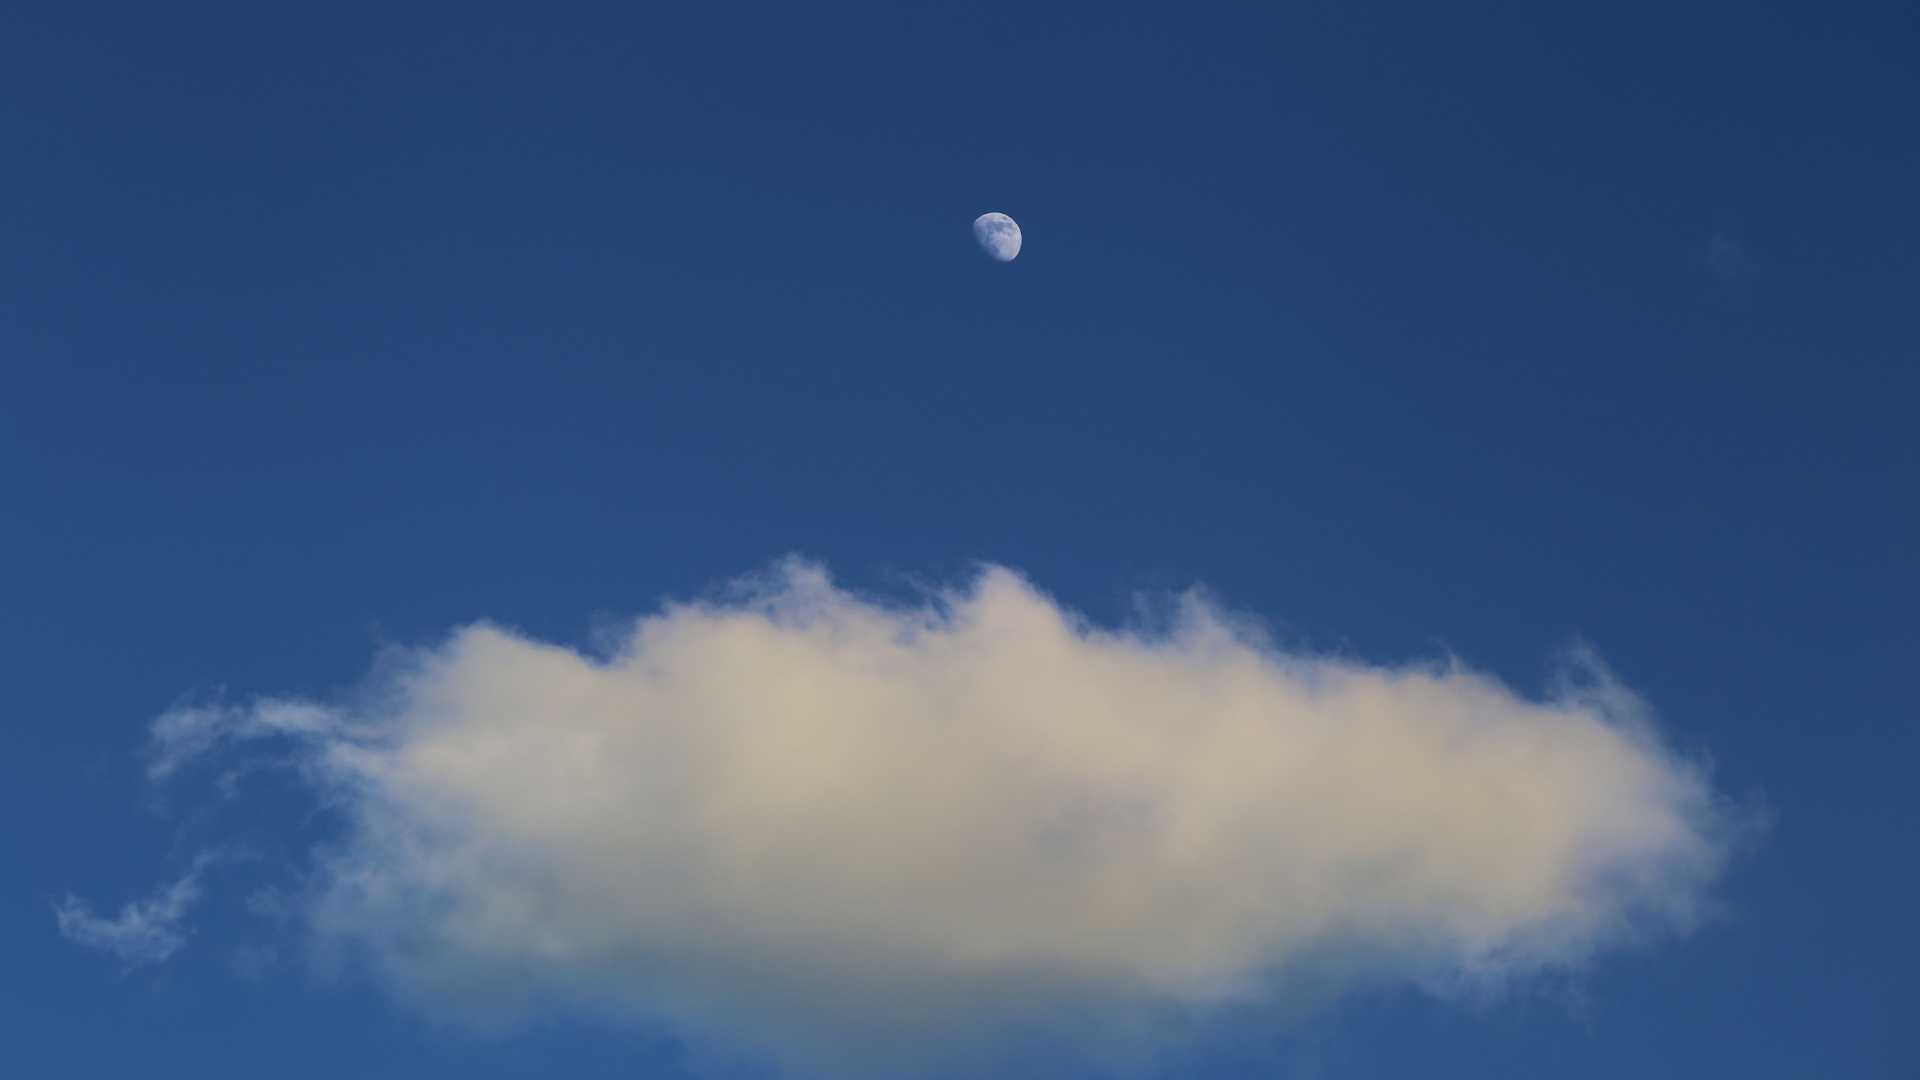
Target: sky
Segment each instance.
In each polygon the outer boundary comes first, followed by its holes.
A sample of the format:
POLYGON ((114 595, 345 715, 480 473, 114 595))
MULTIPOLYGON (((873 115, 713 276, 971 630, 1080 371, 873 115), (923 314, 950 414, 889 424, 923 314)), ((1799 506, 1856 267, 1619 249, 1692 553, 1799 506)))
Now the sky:
POLYGON ((0 832, 0 1032, 22 1075, 382 1076, 1687 1077, 1914 1076, 1915 864, 1920 491, 1920 202, 1920 22, 1910 4, 1230 4, 448 5, 39 4, 0 10, 0 832), (1018 258, 988 259, 971 224, 991 210, 1020 222, 1018 258))

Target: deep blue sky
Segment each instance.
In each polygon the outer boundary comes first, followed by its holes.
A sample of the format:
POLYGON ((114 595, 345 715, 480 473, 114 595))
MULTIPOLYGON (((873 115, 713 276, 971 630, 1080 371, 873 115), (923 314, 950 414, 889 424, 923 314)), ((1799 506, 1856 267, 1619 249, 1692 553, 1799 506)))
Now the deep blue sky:
POLYGON ((13 4, 0 14, 0 660, 8 692, 0 750, 0 1028, 20 1075, 102 1075, 136 1066, 217 1076, 681 1076, 669 1040, 584 1024, 481 1040, 397 1012, 372 990, 283 970, 242 978, 233 951, 264 939, 258 922, 216 901, 173 962, 129 975, 57 937, 49 906, 68 890, 112 906, 179 872, 202 826, 151 801, 134 757, 148 719, 187 692, 322 691, 358 678, 379 640, 419 641, 481 615, 575 641, 603 614, 635 612, 801 551, 861 586, 1000 560, 1099 620, 1120 619, 1134 590, 1201 583, 1301 640, 1384 662, 1450 651, 1531 691, 1567 642, 1591 641, 1728 793, 1767 807, 1773 827, 1726 880, 1718 919, 1692 937, 1606 957, 1564 993, 1471 1008, 1414 994, 1363 997, 1296 1028, 1233 1022, 1169 1066, 1170 1075, 1899 1077, 1920 1074, 1914 1042, 1916 669, 1920 669, 1920 331, 1920 19, 1910 4, 1338 4, 1130 5, 505 5, 13 4), (1023 223, 1024 253, 999 266, 973 248, 968 223, 993 208, 1023 223))

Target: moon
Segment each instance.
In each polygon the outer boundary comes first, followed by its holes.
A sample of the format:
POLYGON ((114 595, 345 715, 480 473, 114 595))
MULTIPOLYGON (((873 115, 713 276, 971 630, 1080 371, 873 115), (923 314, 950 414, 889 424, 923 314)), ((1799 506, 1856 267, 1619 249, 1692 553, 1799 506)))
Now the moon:
POLYGON ((1010 216, 999 212, 990 212, 980 215, 973 223, 973 232, 978 243, 989 256, 999 262, 1010 262, 1020 253, 1022 238, 1020 227, 1010 216))

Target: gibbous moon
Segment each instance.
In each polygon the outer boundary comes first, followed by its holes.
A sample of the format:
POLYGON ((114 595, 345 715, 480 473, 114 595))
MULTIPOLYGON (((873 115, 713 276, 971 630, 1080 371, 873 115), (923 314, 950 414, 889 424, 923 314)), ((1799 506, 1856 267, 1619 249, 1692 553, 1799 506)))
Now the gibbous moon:
POLYGON ((992 258, 1001 262, 1010 262, 1019 254, 1022 242, 1022 235, 1018 224, 1008 215, 998 212, 989 212, 979 216, 973 223, 974 234, 981 248, 992 258))

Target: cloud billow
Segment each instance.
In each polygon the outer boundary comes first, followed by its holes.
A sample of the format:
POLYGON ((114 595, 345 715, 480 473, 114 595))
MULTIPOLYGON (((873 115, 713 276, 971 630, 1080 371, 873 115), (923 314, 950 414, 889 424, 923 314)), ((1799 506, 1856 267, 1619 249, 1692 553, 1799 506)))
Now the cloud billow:
POLYGON ((1277 649, 1205 599, 1186 597, 1159 631, 1094 628, 1003 568, 915 605, 886 604, 839 589, 814 565, 791 561, 726 600, 672 606, 632 623, 610 650, 590 654, 481 624, 391 661, 349 704, 279 701, 164 716, 154 725, 153 773, 169 777, 195 755, 260 737, 295 740, 306 776, 347 819, 345 838, 319 855, 305 916, 318 939, 363 957, 404 998, 432 1010, 491 1020, 559 1006, 638 1016, 754 1044, 793 1061, 844 1064, 866 1052, 929 1055, 1044 1018, 1231 1007, 1364 980, 1501 980, 1576 967, 1601 948, 1692 925, 1728 855, 1729 820, 1702 771, 1662 746, 1638 701, 1597 667, 1541 701, 1453 663, 1391 667, 1277 649))

